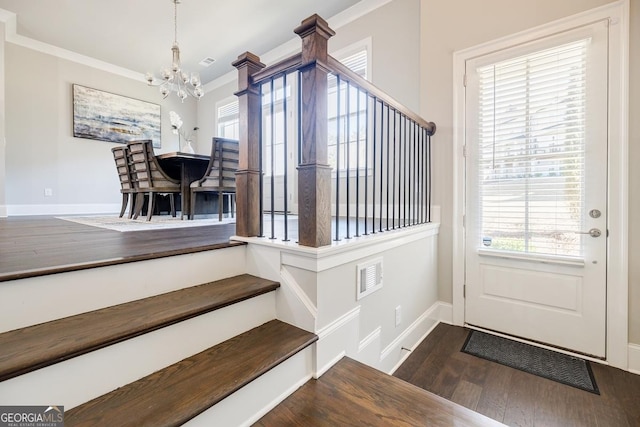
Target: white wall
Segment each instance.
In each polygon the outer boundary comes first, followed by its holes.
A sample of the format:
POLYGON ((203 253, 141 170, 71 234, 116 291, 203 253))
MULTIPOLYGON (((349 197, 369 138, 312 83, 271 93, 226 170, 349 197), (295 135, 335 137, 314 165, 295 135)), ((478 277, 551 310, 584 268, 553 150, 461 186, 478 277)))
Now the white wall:
POLYGON ((121 199, 119 183, 110 150, 116 145, 107 142, 73 137, 72 84, 78 84, 121 95, 161 104, 162 130, 162 148, 156 152, 177 151, 178 139, 171 131, 168 111, 175 110, 182 116, 186 129, 195 126, 196 108, 195 101, 190 100, 182 104, 175 96, 163 101, 156 88, 148 88, 145 83, 8 42, 4 46, 5 60, 6 144, 4 152, 6 164, 5 189, 9 214, 85 213, 110 209, 117 212, 121 199), (44 197, 44 188, 52 188, 53 197, 44 197))

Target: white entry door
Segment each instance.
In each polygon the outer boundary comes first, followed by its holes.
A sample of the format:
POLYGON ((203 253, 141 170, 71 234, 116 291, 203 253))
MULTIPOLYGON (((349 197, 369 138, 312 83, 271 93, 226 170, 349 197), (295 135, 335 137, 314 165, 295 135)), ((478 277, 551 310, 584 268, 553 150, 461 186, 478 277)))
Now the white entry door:
POLYGON ((605 357, 607 221, 607 44, 608 22, 604 21, 466 61, 466 119, 465 245, 466 249, 465 294, 465 323, 598 357, 605 357))

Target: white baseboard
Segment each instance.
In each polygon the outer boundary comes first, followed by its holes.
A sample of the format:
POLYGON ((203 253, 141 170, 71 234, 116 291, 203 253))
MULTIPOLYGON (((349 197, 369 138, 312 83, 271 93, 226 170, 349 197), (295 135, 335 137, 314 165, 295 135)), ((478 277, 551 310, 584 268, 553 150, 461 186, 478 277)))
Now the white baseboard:
POLYGON ((429 308, 398 336, 381 352, 379 369, 388 373, 393 373, 404 361, 409 356, 411 351, 416 348, 441 320, 442 311, 442 306, 447 304, 437 301, 429 308))
POLYGON ((628 346, 628 371, 640 375, 640 345, 636 344, 631 344, 631 342, 628 346))
MULTIPOLYGON (((47 215, 74 215, 97 214, 117 214, 120 212, 121 204, 29 204, 27 205, 7 205, 5 216, 47 215)), ((0 208, 0 217, 2 213, 0 208)))
POLYGON ((452 305, 441 301, 437 301, 413 324, 399 337, 390 345, 384 350, 383 355, 390 350, 392 350, 391 346, 395 344, 397 347, 397 341, 402 337, 410 336, 416 329, 420 327, 424 328, 425 324, 430 325, 426 331, 421 335, 419 339, 414 342, 409 346, 406 341, 403 349, 406 349, 397 362, 387 373, 393 374, 410 355, 435 328, 440 323, 444 323, 451 324, 452 320, 452 305))
POLYGON ((437 317, 440 322, 448 324, 453 324, 453 307, 451 303, 448 303, 440 301, 436 303, 439 305, 438 313, 437 317))
POLYGON ((7 217, 8 215, 8 211, 7 206, 3 205, 0 205, 0 217, 7 217))

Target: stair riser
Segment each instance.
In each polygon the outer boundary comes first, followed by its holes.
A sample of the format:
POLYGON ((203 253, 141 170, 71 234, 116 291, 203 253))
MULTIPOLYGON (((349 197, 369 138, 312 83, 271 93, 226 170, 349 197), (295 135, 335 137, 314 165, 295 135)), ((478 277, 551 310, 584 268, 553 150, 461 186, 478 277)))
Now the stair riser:
POLYGON ((271 292, 235 304, 90 353, 55 364, 0 383, 0 401, 4 405, 27 405, 42 402, 56 402, 69 409, 143 377, 275 318, 275 293, 271 292))
POLYGON ((245 246, 228 248, 124 264, 37 277, 0 283, 0 311, 2 318, 0 325, 0 333, 114 305, 213 281, 245 273, 245 246))
POLYGON ((184 424, 185 427, 238 426, 250 426, 305 383, 312 378, 315 353, 315 344, 306 348, 277 366, 201 414, 184 424))

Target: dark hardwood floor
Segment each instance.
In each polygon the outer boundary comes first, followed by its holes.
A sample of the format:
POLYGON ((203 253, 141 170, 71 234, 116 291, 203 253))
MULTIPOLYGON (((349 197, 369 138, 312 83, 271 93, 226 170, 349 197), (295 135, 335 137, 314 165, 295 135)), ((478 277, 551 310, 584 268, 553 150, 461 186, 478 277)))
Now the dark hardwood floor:
POLYGON ((255 427, 289 426, 294 427, 325 426, 329 427, 340 426, 376 426, 385 427, 389 426, 472 427, 496 427, 502 425, 496 421, 379 371, 354 360, 345 357, 317 380, 309 381, 254 424, 255 427))
POLYGON ((601 394, 597 395, 460 352, 469 330, 440 323, 393 375, 408 382, 510 426, 542 426, 547 427, 559 426, 640 427, 640 376, 597 363, 590 363, 601 394))
POLYGON ((211 226, 193 227, 158 230, 121 232, 83 225, 49 216, 17 217, 0 218, 0 281, 5 281, 35 276, 143 260, 208 250, 242 244, 229 242, 229 238, 235 233, 235 224, 223 224, 211 226))

